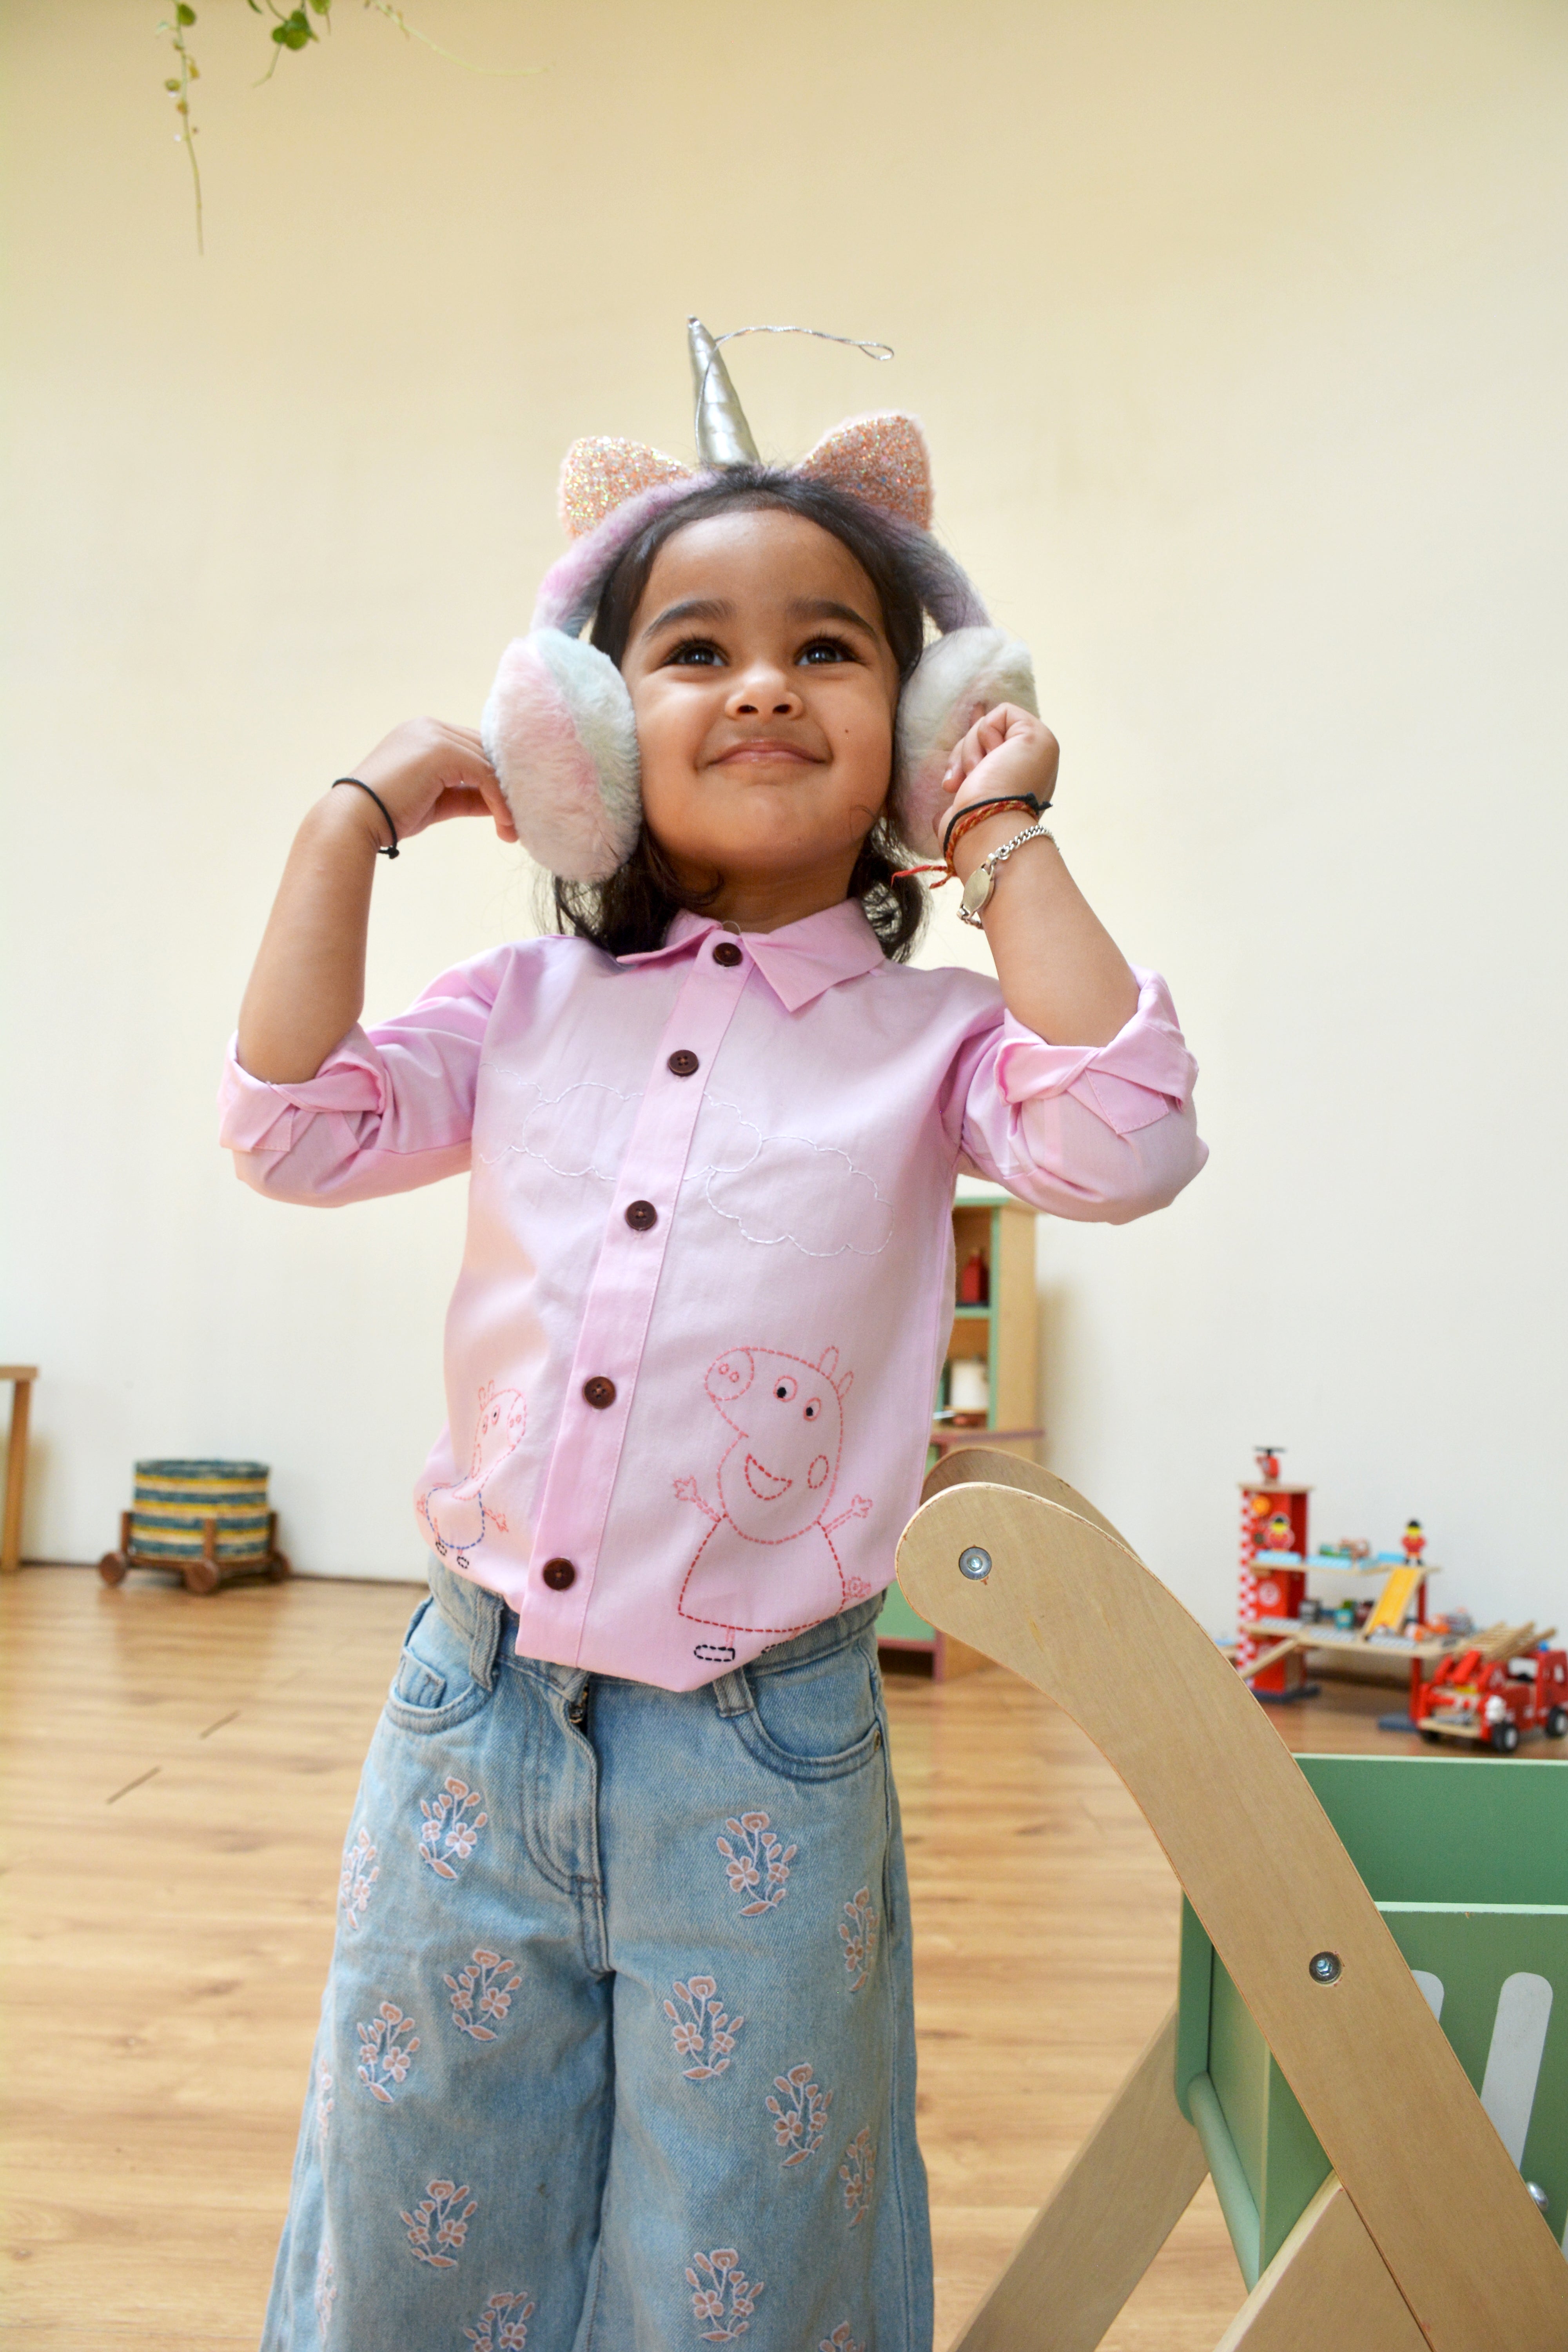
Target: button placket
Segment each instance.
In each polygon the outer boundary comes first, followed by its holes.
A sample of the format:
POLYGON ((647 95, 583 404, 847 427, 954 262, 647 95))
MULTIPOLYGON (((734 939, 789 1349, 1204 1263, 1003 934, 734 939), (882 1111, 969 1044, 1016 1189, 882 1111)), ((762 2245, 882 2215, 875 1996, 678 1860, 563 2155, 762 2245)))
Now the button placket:
POLYGON ((731 940, 719 941, 734 952, 722 958, 700 944, 655 1050, 654 1069, 666 1068, 646 1088, 626 1148, 617 1195, 636 1182, 656 1196, 614 1201, 584 1304, 575 1356, 535 1516, 533 1559, 573 1572, 555 1585, 537 1568, 530 1579, 531 1606, 548 1608, 558 1638, 571 1626, 579 1645, 595 1580, 598 1550, 615 1486, 630 1405, 680 1187, 714 1059, 751 973, 742 950, 731 940), (700 1070, 702 1084, 685 1083, 700 1070))

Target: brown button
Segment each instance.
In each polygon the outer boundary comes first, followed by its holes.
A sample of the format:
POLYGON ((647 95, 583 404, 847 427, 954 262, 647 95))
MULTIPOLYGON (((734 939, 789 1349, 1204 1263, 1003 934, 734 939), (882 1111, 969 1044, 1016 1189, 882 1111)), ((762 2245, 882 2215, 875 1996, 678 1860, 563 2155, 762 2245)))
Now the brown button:
POLYGON ((556 1558, 547 1562, 542 1572, 544 1584, 554 1591, 565 1591, 575 1580, 576 1571, 574 1562, 563 1558, 556 1558))
POLYGON ((713 948, 713 960, 719 964, 729 967, 739 965, 742 960, 742 952, 740 947, 731 940, 723 940, 713 948))
POLYGON ((625 1212, 626 1222, 634 1231, 646 1232, 655 1226, 658 1221, 658 1213, 653 1203, 645 1200, 637 1200, 628 1204, 625 1212))
POLYGON ((616 1402, 616 1389, 613 1381, 605 1376, 594 1376, 584 1383, 582 1392, 586 1403, 596 1409, 606 1409, 616 1402))
POLYGON ((699 1055, 689 1049, 680 1049, 668 1055, 667 1067, 674 1075, 680 1077, 687 1077, 696 1073, 700 1066, 699 1055))

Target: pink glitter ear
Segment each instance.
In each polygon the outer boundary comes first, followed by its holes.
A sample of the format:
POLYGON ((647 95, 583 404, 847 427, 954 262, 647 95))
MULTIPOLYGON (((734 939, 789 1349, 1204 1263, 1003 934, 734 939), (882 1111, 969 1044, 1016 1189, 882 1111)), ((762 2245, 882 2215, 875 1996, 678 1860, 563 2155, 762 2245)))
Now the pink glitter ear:
POLYGON ((559 518, 569 538, 576 541, 594 531, 616 509, 656 485, 671 481, 691 482, 692 469, 646 445, 617 436, 592 436, 579 439, 569 447, 562 466, 558 499, 559 518))
POLYGON ((827 434, 793 471, 803 478, 820 480, 878 506, 924 530, 930 530, 932 511, 932 488, 930 454, 921 425, 913 415, 899 412, 881 412, 848 420, 827 434))

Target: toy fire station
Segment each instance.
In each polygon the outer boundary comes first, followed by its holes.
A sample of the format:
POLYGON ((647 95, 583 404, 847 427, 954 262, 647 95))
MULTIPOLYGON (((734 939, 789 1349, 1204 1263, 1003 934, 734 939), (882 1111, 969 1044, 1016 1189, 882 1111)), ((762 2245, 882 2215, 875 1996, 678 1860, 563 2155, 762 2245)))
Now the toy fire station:
POLYGON ((1379 1717, 1380 1728, 1476 1742, 1505 1756, 1515 1752, 1522 1737, 1568 1738, 1568 1654, 1550 1645, 1554 1628, 1501 1622, 1479 1630, 1464 1613, 1429 1618, 1426 1580, 1441 1571, 1426 1559, 1426 1537, 1417 1519, 1406 1522, 1399 1551, 1373 1554, 1370 1543, 1344 1541, 1310 1550, 1308 1519, 1310 1487, 1282 1480, 1279 1445, 1256 1447, 1257 1477, 1242 1484, 1236 1667, 1261 1700, 1277 1704, 1316 1696, 1320 1687, 1307 1680, 1305 1663, 1309 1650, 1408 1664, 1408 1711, 1379 1717), (1379 1580, 1377 1595, 1326 1606, 1307 1593, 1308 1574, 1328 1571, 1335 1580, 1379 1580))

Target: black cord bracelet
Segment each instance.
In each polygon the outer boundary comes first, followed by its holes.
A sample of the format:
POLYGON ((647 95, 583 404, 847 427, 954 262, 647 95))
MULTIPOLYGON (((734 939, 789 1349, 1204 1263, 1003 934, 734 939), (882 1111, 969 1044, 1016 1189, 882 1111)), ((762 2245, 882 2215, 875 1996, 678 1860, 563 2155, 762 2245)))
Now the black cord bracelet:
POLYGON ((342 784, 353 784, 371 798, 384 820, 391 837, 390 845, 378 845, 377 855, 395 859, 399 854, 397 831, 389 811, 378 794, 361 779, 352 776, 344 776, 334 780, 331 789, 342 784))
POLYGON ((960 816, 966 816, 980 809, 1002 806, 1016 807, 1022 804, 1026 805, 1035 818, 1038 820, 1047 803, 1042 804, 1037 796, 1030 793, 1014 793, 969 803, 952 812, 948 823, 942 829, 940 838, 944 858, 948 835, 960 816))

